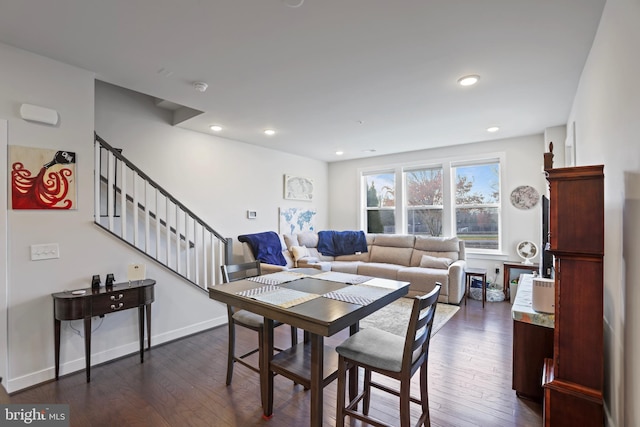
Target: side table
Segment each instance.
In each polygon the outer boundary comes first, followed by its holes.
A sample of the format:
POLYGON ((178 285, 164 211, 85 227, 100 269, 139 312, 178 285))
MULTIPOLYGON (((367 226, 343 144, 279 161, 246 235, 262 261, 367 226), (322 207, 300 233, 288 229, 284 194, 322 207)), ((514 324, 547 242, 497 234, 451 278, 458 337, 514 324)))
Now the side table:
POLYGON ((466 296, 465 301, 465 305, 467 304, 467 300, 469 296, 471 284, 471 277, 480 277, 482 280, 482 305, 484 309, 486 298, 487 274, 487 270, 484 268, 467 268, 465 274, 465 292, 466 296))
POLYGON ((91 320, 93 316, 99 316, 129 309, 138 308, 138 313, 140 352, 140 363, 144 362, 144 328, 146 311, 147 339, 147 346, 151 348, 151 305, 154 301, 154 290, 155 280, 147 279, 138 281, 119 283, 109 288, 103 287, 99 289, 86 288, 81 290, 60 292, 52 294, 54 306, 54 327, 55 379, 59 379, 61 327, 61 321, 67 321, 84 319, 86 382, 90 382, 91 354, 91 320))
POLYGON ((514 277, 519 277, 519 275, 522 271, 529 272, 535 272, 539 271, 539 264, 525 264, 521 262, 504 262, 503 267, 503 283, 504 289, 505 301, 509 301, 509 287, 511 280, 511 270, 522 270, 514 277))

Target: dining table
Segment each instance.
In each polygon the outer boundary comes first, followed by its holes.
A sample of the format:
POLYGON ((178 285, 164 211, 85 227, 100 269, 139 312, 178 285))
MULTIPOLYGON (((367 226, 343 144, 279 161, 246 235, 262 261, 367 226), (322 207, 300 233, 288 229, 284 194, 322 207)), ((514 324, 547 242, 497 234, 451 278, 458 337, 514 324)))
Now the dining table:
MULTIPOLYGON (((270 419, 273 415, 274 374, 282 375, 310 390, 310 426, 322 426, 323 410, 323 388, 337 377, 338 356, 334 348, 325 345, 324 339, 348 328, 351 335, 358 331, 360 320, 408 293, 410 283, 406 282, 331 271, 311 274, 299 271, 283 271, 208 287, 210 298, 223 303, 264 316, 264 328, 260 355, 260 388, 264 419, 270 419), (274 321, 288 324, 305 331, 303 342, 274 354, 274 321)), ((349 395, 354 396, 357 390, 357 372, 350 372, 349 395)))

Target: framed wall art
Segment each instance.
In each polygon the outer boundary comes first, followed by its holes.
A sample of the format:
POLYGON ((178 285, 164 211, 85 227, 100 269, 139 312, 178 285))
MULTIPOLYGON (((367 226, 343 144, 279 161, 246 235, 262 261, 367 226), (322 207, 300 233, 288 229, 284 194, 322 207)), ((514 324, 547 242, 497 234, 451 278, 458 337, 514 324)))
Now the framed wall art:
POLYGON ((511 192, 510 199, 512 205, 518 209, 527 210, 532 208, 539 202, 540 196, 536 189, 532 187, 527 185, 517 187, 511 192))
POLYGON ((315 217, 317 213, 315 209, 291 208, 279 208, 279 234, 291 234, 311 231, 315 231, 315 217))
POLYGON ((309 201, 313 200, 314 184, 313 180, 310 178, 292 175, 284 175, 284 199, 309 201))
POLYGON ((76 196, 76 153, 71 151, 15 146, 9 146, 8 166, 11 196, 10 197, 10 207, 15 210, 22 209, 77 209, 76 196))

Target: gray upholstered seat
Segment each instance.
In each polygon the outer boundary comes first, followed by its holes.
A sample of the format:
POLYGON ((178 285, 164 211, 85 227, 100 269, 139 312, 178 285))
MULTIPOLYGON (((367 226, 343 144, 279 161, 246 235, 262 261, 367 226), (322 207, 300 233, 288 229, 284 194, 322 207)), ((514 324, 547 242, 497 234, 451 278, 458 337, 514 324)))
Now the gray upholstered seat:
POLYGON ((378 368, 400 373, 402 363, 403 350, 405 338, 385 331, 373 328, 367 328, 352 336, 337 347, 336 351, 347 358, 359 362, 378 368))
POLYGON ((235 321, 243 324, 250 325, 256 327, 264 327, 264 317, 260 315, 244 310, 239 310, 234 313, 232 317, 235 321))

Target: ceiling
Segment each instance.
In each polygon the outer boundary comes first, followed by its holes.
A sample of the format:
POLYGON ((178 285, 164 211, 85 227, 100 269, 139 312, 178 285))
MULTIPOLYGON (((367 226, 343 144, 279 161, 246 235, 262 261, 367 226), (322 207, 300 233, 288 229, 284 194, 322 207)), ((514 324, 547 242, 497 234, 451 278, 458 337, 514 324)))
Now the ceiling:
POLYGON ((0 0, 0 41, 97 73, 97 79, 203 112, 177 125, 208 134, 213 123, 223 127, 218 136, 331 162, 422 149, 542 133, 545 128, 566 123, 579 79, 606 0, 107 0, 0 0), (481 75, 479 83, 471 87, 459 87, 457 78, 470 74, 481 75), (192 85, 199 80, 208 84, 206 92, 196 91, 192 85), (262 132, 269 127, 278 132, 269 138, 262 132), (485 131, 489 126, 501 127, 495 134, 485 131))

